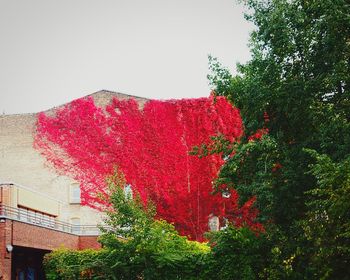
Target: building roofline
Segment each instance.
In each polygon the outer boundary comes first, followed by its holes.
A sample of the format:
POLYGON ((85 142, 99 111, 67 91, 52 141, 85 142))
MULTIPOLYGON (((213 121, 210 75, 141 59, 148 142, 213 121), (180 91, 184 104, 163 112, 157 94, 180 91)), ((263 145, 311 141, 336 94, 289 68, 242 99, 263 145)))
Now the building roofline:
POLYGON ((151 100, 150 98, 138 96, 130 94, 122 93, 124 92, 119 92, 103 89, 98 91, 97 91, 87 95, 83 97, 80 98, 82 98, 91 96, 95 95, 99 93, 108 93, 114 95, 121 95, 126 96, 132 98, 142 99, 147 100, 151 100))
POLYGON ((31 116, 39 114, 39 113, 53 111, 72 102, 83 98, 92 97, 100 93, 105 93, 113 95, 115 95, 115 97, 118 97, 118 95, 121 95, 129 98, 142 99, 146 101, 150 100, 152 99, 144 97, 128 94, 127 94, 120 92, 103 89, 92 93, 73 99, 72 100, 67 102, 38 112, 26 113, 3 114, 0 114, 0 118, 2 116, 31 116))

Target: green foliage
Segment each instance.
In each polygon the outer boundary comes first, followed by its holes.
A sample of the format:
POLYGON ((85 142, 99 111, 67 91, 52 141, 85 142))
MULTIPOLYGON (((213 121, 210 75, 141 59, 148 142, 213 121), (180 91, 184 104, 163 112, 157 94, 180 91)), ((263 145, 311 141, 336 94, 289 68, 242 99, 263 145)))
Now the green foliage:
POLYGON ((310 136, 319 125, 315 116, 323 104, 334 104, 337 112, 346 115, 350 105, 348 100, 349 80, 349 32, 350 20, 348 16, 350 8, 346 0, 305 1, 299 0, 288 1, 284 0, 263 1, 255 0, 245 1, 252 12, 248 17, 258 27, 251 35, 251 48, 252 60, 245 65, 238 65, 239 75, 232 78, 229 92, 215 88, 218 92, 230 96, 241 111, 248 129, 260 124, 256 120, 262 121, 262 112, 267 111, 271 117, 270 128, 275 134, 279 131, 284 131, 283 138, 289 140, 303 139, 310 136))
POLYGON ((350 273, 350 221, 349 217, 350 209, 350 156, 338 163, 334 162, 328 155, 319 155, 316 151, 308 150, 311 155, 316 158, 316 163, 311 166, 311 173, 317 178, 317 186, 307 193, 309 197, 307 217, 302 223, 305 233, 306 239, 312 242, 312 247, 310 261, 317 269, 320 279, 346 279, 350 273))
POLYGON ((253 196, 257 196, 257 208, 261 209, 260 218, 263 222, 276 216, 278 212, 278 201, 276 201, 278 189, 277 187, 278 183, 276 174, 280 171, 276 169, 276 164, 279 164, 279 153, 276 142, 270 137, 266 135, 260 141, 255 141, 235 143, 233 147, 234 153, 227 159, 226 164, 221 168, 220 177, 215 183, 215 187, 219 188, 222 184, 235 189, 240 193, 240 203, 242 204, 253 196))
POLYGON ((136 194, 133 198, 123 192, 126 182, 123 174, 117 170, 116 170, 115 174, 108 178, 108 195, 106 198, 107 204, 112 206, 105 212, 107 216, 106 223, 111 229, 109 231, 107 227, 102 229, 105 233, 105 235, 112 234, 113 236, 118 235, 126 239, 132 239, 137 242, 146 237, 141 234, 147 235, 150 230, 154 220, 155 212, 155 207, 150 203, 147 205, 143 205, 138 194, 136 194))
POLYGON ((218 95, 224 95, 229 93, 231 88, 231 81, 232 77, 229 71, 225 68, 223 68, 217 58, 213 57, 210 55, 208 56, 209 66, 209 70, 210 70, 212 74, 208 74, 207 77, 211 85, 215 87, 215 90, 218 95))
POLYGON ((212 246, 212 253, 208 258, 207 268, 205 272, 205 279, 213 279, 217 278, 222 279, 238 279, 245 280, 258 279, 258 274, 264 268, 264 264, 267 257, 265 246, 266 241, 265 236, 262 235, 258 236, 247 228, 236 228, 231 225, 224 230, 210 234, 210 238, 212 246))
POLYGON ((267 223, 267 233, 271 241, 269 251, 274 252, 264 270, 268 279, 344 279, 348 278, 349 254, 349 178, 350 138, 350 6, 347 0, 306 1, 302 0, 242 0, 251 11, 246 17, 256 25, 256 30, 252 32, 250 44, 252 59, 244 65, 238 65, 238 75, 230 77, 229 72, 221 66, 217 59, 210 58, 210 81, 216 94, 225 96, 235 104, 241 111, 247 135, 251 135, 258 129, 268 127, 269 137, 252 143, 243 138, 237 146, 237 152, 230 158, 222 169, 218 182, 228 182, 244 198, 252 194, 258 194, 258 205, 262 213, 262 219, 266 221, 274 221, 275 227, 267 223), (282 167, 276 172, 271 172, 271 165, 278 162, 282 167), (268 123, 264 117, 265 111, 269 115, 268 123), (264 158, 267 166, 265 173, 264 158))
POLYGON ((113 210, 106 213, 108 217, 106 221, 107 225, 100 240, 103 246, 112 250, 110 256, 104 266, 109 275, 118 275, 120 279, 136 279, 141 276, 145 279, 191 279, 199 272, 200 258, 209 251, 209 247, 203 244, 196 242, 188 241, 186 237, 180 236, 172 225, 162 220, 156 220, 154 206, 151 204, 144 206, 138 196, 133 199, 126 197, 121 187, 126 183, 120 178, 120 173, 116 173, 114 177, 110 178, 109 184, 110 192, 109 201, 113 206, 113 210), (123 236, 126 240, 116 238, 116 235, 123 236))
MULTIPOLYGON (((98 258, 102 259, 106 254, 106 250, 94 250, 90 249, 79 251, 75 251, 62 248, 54 251, 49 254, 45 255, 44 261, 44 265, 46 274, 46 279, 50 280, 71 279, 91 279, 92 273, 96 275, 103 272, 101 272, 98 267, 98 258)), ((97 275, 94 279, 98 279, 97 275)))

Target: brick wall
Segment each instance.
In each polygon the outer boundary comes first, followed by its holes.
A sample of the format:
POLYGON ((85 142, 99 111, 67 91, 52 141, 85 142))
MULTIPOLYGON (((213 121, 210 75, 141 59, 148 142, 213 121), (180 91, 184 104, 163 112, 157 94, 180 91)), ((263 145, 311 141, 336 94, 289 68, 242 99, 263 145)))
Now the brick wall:
POLYGON ((70 249, 76 249, 83 250, 81 249, 91 248, 96 249, 101 248, 100 244, 97 241, 98 236, 79 236, 67 233, 57 231, 41 227, 20 222, 16 221, 13 221, 13 245, 18 246, 41 249, 48 250, 52 250, 60 247, 64 247, 70 249))
POLYGON ((53 230, 37 226, 15 221, 13 221, 13 245, 18 246, 48 250, 52 250, 56 248, 63 247, 71 249, 79 249, 79 236, 74 235, 53 230))
POLYGON ((7 244, 11 244, 11 236, 12 225, 11 221, 7 220, 3 220, 1 221, 0 222, 0 279, 9 280, 11 280, 11 253, 7 252, 6 250, 6 246, 7 244))
POLYGON ((95 236, 80 236, 79 239, 79 245, 78 249, 81 250, 89 248, 96 249, 97 249, 101 248, 101 244, 97 242, 97 237, 95 236))
POLYGON ((47 250, 52 250, 60 247, 64 247, 70 249, 77 249, 81 250, 89 248, 96 249, 102 248, 97 241, 97 236, 79 236, 61 232, 45 228, 16 221, 8 220, 0 220, 0 279, 7 280, 11 280, 11 265, 12 253, 6 252, 6 245, 11 244, 17 246, 47 250))

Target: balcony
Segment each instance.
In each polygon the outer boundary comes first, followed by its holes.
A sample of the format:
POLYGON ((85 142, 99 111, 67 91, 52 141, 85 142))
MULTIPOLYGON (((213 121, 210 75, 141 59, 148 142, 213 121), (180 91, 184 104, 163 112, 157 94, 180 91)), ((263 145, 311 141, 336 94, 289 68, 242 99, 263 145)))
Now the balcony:
POLYGON ((80 236, 96 236, 100 235, 101 231, 97 225, 75 225, 57 220, 55 217, 38 212, 33 211, 28 209, 11 207, 6 205, 0 204, 0 219, 8 219, 18 221, 25 223, 58 231, 72 234, 80 236))

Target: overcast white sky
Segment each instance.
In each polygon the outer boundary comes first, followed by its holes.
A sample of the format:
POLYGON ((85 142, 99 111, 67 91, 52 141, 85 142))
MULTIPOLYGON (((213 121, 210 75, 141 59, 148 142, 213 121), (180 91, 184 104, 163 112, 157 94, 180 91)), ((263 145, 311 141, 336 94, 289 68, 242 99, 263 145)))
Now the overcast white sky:
POLYGON ((0 0, 0 113, 12 114, 17 113, 39 112, 103 89, 150 98, 162 99, 209 96, 209 88, 206 76, 208 72, 208 54, 218 57, 223 64, 232 70, 237 62, 244 62, 249 59, 248 38, 253 26, 244 20, 242 7, 233 0, 25 0, 0 0))

